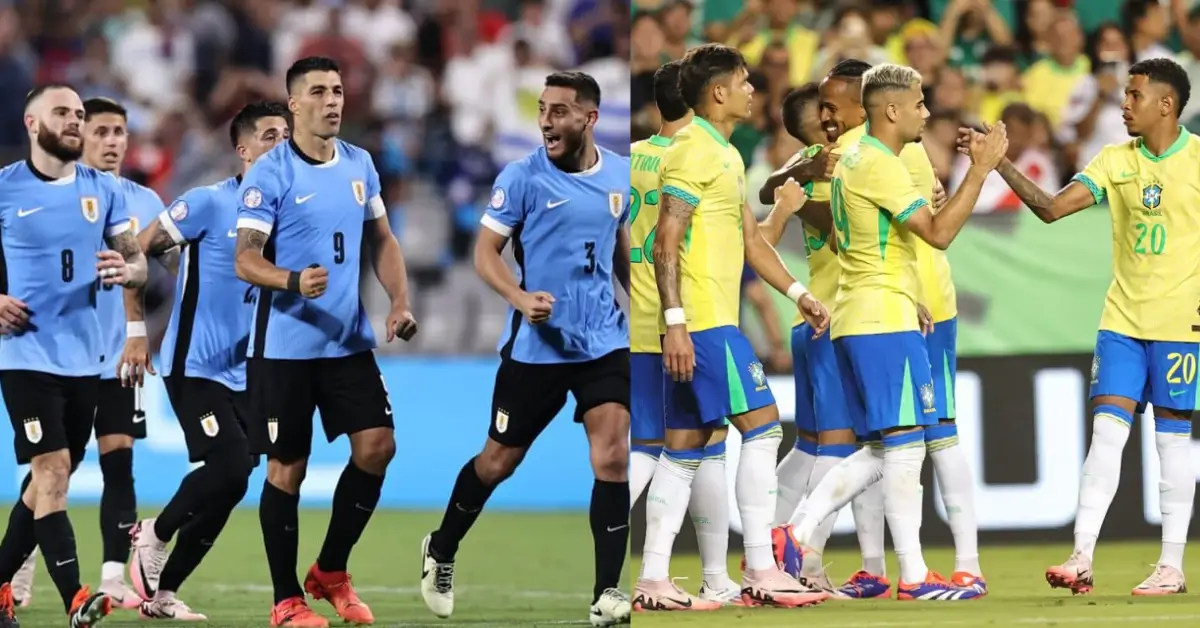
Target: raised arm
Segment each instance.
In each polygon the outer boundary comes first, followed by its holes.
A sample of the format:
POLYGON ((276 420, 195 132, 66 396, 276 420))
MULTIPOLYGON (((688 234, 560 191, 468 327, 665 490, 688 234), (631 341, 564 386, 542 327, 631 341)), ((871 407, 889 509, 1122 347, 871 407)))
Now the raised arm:
POLYGON ((808 199, 799 183, 790 178, 774 190, 774 204, 768 216, 757 224, 759 232, 766 241, 772 246, 777 246, 783 235, 789 218, 798 214, 807 205, 808 199))
POLYGON ((819 180, 827 180, 831 177, 833 168, 837 163, 839 156, 831 152, 833 144, 821 146, 819 152, 814 153, 807 149, 796 154, 782 167, 770 175, 759 191, 759 201, 763 204, 773 203, 775 190, 790 178, 794 180, 802 186, 812 181, 819 180))

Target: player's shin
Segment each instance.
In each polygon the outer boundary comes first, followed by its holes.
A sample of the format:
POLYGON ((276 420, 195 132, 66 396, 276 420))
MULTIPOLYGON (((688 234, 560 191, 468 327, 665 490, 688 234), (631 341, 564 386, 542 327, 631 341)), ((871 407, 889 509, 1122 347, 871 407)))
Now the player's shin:
POLYGON ((817 454, 817 443, 797 435, 795 445, 779 464, 776 470, 778 489, 775 517, 773 521, 774 525, 782 525, 788 522, 808 490, 811 490, 810 477, 817 454))
POLYGON ((1132 414, 1116 405, 1097 405, 1093 412, 1093 434, 1089 451, 1083 466, 1075 528, 1075 550, 1080 552, 1090 560, 1093 556, 1097 538, 1108 509, 1116 493, 1119 482, 1123 449, 1128 439, 1132 420, 1132 414))
POLYGON ((776 565, 772 549, 771 534, 771 525, 776 506, 775 501, 778 483, 775 470, 779 445, 782 439, 782 430, 777 420, 772 422, 744 431, 735 485, 735 491, 742 521, 747 571, 758 571, 774 569, 776 565))
POLYGON ((648 489, 646 505, 646 531, 644 543, 641 579, 655 582, 668 580, 670 558, 675 538, 681 529, 683 520, 686 515, 692 491, 692 483, 705 453, 702 448, 688 449, 672 449, 668 447, 659 458, 658 466, 648 489))
POLYGON ((628 482, 618 482, 596 479, 593 486, 589 512, 589 518, 594 544, 595 578, 593 596, 594 604, 606 590, 618 588, 628 547, 630 504, 628 482))
POLYGON ((65 510, 60 510, 35 519, 34 527, 38 545, 41 549, 47 569, 63 601, 65 609, 69 612, 74 598, 81 588, 77 551, 73 528, 65 510))
MULTIPOLYGON (((823 573, 822 554, 836 522, 836 510, 822 518, 808 540, 806 548, 808 552, 804 557, 802 565, 802 574, 806 576, 818 576, 823 573)), ((856 444, 831 444, 818 446, 818 455, 810 479, 810 485, 815 486, 821 484, 831 470, 841 465, 847 458, 855 453, 858 448, 856 444)))
POLYGON ((956 424, 949 422, 927 427, 925 431, 926 448, 932 461, 938 486, 947 515, 955 546, 955 572, 965 572, 977 577, 982 575, 979 563, 976 517, 975 519, 973 475, 959 442, 956 424))
POLYGON ((137 511, 133 472, 133 448, 121 447, 101 454, 99 460, 104 482, 100 505, 100 524, 103 547, 102 581, 123 580, 123 570, 129 558, 131 541, 129 530, 137 521, 137 511))
POLYGON ((179 531, 178 538, 160 577, 157 595, 174 594, 199 565, 210 550, 225 526, 233 510, 245 495, 246 485, 244 481, 239 488, 235 485, 228 487, 227 492, 215 497, 179 531))
POLYGON ((803 508, 794 513, 789 522, 796 526, 794 533, 802 543, 807 544, 810 536, 822 520, 834 513, 839 511, 867 487, 878 482, 883 472, 883 458, 882 449, 875 447, 863 447, 842 460, 828 471, 822 481, 812 484, 803 508))
POLYGON ((1158 563, 1183 571, 1183 557, 1196 489, 1195 472, 1191 458, 1191 421, 1165 418, 1155 418, 1155 442, 1160 462, 1160 506, 1162 518, 1162 551, 1158 563))
POLYGON ((264 481, 260 502, 259 513, 268 565, 274 590, 274 603, 277 604, 290 598, 303 597, 304 593, 296 574, 298 550, 298 494, 290 494, 272 484, 268 481, 264 481))
POLYGON ((334 492, 331 516, 325 539, 317 561, 318 568, 325 573, 344 572, 352 549, 361 537, 379 501, 384 480, 383 476, 370 473, 360 468, 351 460, 345 467, 334 492))
POLYGON ((648 486, 658 465, 658 459, 661 454, 663 447, 659 445, 641 444, 636 442, 631 445, 630 452, 629 473, 630 495, 631 503, 636 501, 648 486))
POLYGON ((729 508, 728 487, 724 440, 705 446, 703 459, 695 474, 688 509, 695 527, 704 583, 710 588, 719 589, 733 586, 728 575, 729 508))
POLYGON ((487 485, 481 479, 476 469, 477 456, 467 461, 460 471, 450 497, 440 527, 431 535, 430 550, 437 562, 453 562, 460 543, 474 524, 495 487, 487 485))
MULTIPOLYGON (((869 485, 851 501, 857 536, 862 556, 862 571, 875 576, 886 576, 885 549, 885 513, 883 484, 880 480, 869 485)), ((882 453, 882 449, 878 447, 871 447, 877 449, 882 453)))
POLYGON ((883 484, 886 520, 891 532, 895 551, 900 567, 902 582, 913 584, 923 582, 928 571, 921 550, 920 531, 922 502, 921 471, 926 453, 924 436, 921 430, 887 434, 884 437, 884 463, 883 484))

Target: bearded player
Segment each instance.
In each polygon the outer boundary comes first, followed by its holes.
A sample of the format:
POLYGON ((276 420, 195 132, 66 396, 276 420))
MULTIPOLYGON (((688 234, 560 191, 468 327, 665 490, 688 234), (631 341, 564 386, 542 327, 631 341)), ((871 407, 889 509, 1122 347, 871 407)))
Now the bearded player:
MULTIPOLYGON (((1092 367, 1090 394, 1093 407, 1093 434, 1081 481, 1073 552, 1065 563, 1046 569, 1049 585, 1085 594, 1093 589, 1093 554, 1101 526, 1120 479, 1121 458, 1138 402, 1144 399, 1154 406, 1155 442, 1161 466, 1159 488, 1162 519, 1162 551, 1152 573, 1131 591, 1133 595, 1168 595, 1186 592, 1183 559, 1195 490, 1195 474, 1191 457, 1191 418, 1197 402, 1196 370, 1200 323, 1192 317, 1200 290, 1200 183, 1194 174, 1200 155, 1200 140, 1179 125, 1179 115, 1188 102, 1191 84, 1184 69, 1169 59, 1151 59, 1131 65, 1122 105, 1123 121, 1133 140, 1107 146, 1058 194, 1046 193, 1006 160, 997 169, 1017 195, 1043 222, 1050 223, 1107 200, 1113 217, 1114 277, 1105 300, 1092 367)), ((975 133, 963 128, 959 150, 972 155, 975 133)))

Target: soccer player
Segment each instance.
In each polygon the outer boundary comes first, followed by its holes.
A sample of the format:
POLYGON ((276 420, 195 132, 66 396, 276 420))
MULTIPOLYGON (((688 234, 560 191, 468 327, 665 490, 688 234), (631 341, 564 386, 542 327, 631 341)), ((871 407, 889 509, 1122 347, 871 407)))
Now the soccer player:
MULTIPOLYGON (((238 188, 248 169, 258 158, 288 138, 287 109, 281 104, 264 102, 247 105, 232 119, 229 138, 242 165, 241 173, 216 184, 188 190, 140 233, 139 240, 146 255, 160 258, 181 247, 183 265, 177 281, 177 294, 161 351, 163 377, 169 397, 184 434, 190 462, 205 464, 191 471, 158 517, 141 520, 133 529, 134 554, 130 577, 144 601, 141 605, 142 618, 196 621, 207 619, 175 596, 180 586, 204 558, 245 493, 254 461, 245 430, 253 422, 246 385, 246 348, 257 290, 237 277, 233 266, 236 238, 238 188), (169 557, 165 546, 178 533, 178 540, 169 557)), ((157 375, 150 361, 149 346, 145 335, 131 335, 125 344, 122 363, 128 365, 123 380, 127 386, 141 386, 145 374, 157 375)), ((126 314, 131 328, 145 326, 141 291, 127 290, 126 314)))
MULTIPOLYGON (((679 91, 680 60, 664 64, 654 75, 655 101, 664 122, 658 133, 645 141, 635 143, 631 150, 631 210, 630 214, 631 308, 631 442, 630 465, 631 503, 641 495, 653 477, 664 442, 663 366, 658 321, 661 312, 651 256, 661 198, 658 171, 665 151, 675 133, 690 124, 692 116, 679 91)), ((703 577, 699 593, 700 600, 727 604, 740 599, 740 587, 728 576, 729 505, 725 459, 726 427, 714 429, 695 474, 689 508, 697 534, 703 577)))
POLYGON ((660 166, 662 203, 653 250, 655 274, 665 322, 663 357, 667 375, 665 447, 647 497, 647 526, 643 569, 634 594, 646 609, 666 605, 685 606, 699 602, 670 584, 668 577, 670 552, 685 513, 696 472, 713 429, 728 419, 743 436, 735 490, 743 527, 747 562, 741 591, 744 604, 792 607, 818 603, 828 596, 805 587, 778 569, 771 551, 771 527, 776 491, 775 463, 781 436, 777 409, 763 370, 746 338, 739 332, 739 290, 744 262, 767 282, 797 303, 819 334, 825 331, 829 314, 785 268, 774 249, 760 235, 746 201, 744 164, 728 139, 736 123, 749 117, 752 93, 745 61, 735 48, 713 44, 692 48, 684 58, 680 74, 680 93, 695 115, 692 123, 677 133, 660 166))
POLYGON ((386 321, 386 340, 412 338, 418 328, 411 312, 403 256, 389 224, 376 169, 367 151, 338 139, 345 97, 337 63, 321 56, 297 60, 287 71, 288 106, 293 118, 292 138, 256 160, 240 184, 236 261, 237 277, 260 288, 248 350, 247 384, 263 425, 251 428, 252 448, 267 453, 268 465, 259 514, 274 591, 273 625, 324 627, 328 622, 308 607, 304 594, 329 601, 344 622, 370 624, 374 616, 353 590, 347 569, 348 557, 368 523, 380 497, 385 471, 395 452, 393 409, 373 354, 376 340, 359 294, 362 244, 367 242, 375 274, 392 302, 386 321), (308 570, 302 589, 296 577, 298 545, 298 497, 313 439, 313 412, 319 408, 325 436, 330 442, 343 433, 350 439, 351 455, 335 489, 329 526, 317 561, 308 570))
POLYGON ((0 345, 0 388, 15 432, 15 453, 18 464, 31 464, 31 473, 11 514, 0 552, 0 624, 15 624, 10 580, 35 546, 39 546, 73 628, 90 627, 110 613, 112 602, 106 594, 82 586, 73 530, 65 508, 70 473, 81 461, 92 432, 102 372, 116 369, 117 356, 105 354, 106 335, 96 311, 101 286, 140 285, 146 281, 146 261, 130 228, 126 192, 116 178, 77 163, 83 151, 85 108, 76 91, 63 85, 47 85, 34 90, 26 98, 24 119, 31 141, 30 158, 0 170, 0 243, 5 253, 6 278, 0 288, 0 330, 6 335, 0 345))
POLYGON ((510 303, 511 327, 499 340, 501 359, 495 382, 491 424, 483 450, 461 468, 439 529, 424 538, 421 589, 426 604, 438 617, 449 617, 454 607, 453 574, 457 550, 495 488, 515 471, 530 445, 563 408, 568 392, 576 399, 575 419, 587 432, 595 481, 591 493, 590 520, 594 543, 595 577, 589 620, 594 627, 629 623, 631 606, 619 583, 627 549, 629 516, 628 456, 630 385, 629 328, 614 298, 613 275, 629 289, 629 235, 622 225, 629 213, 626 194, 630 187, 630 161, 594 143, 601 91, 593 77, 577 71, 549 74, 539 101, 539 123, 545 145, 523 159, 508 164, 499 175, 475 247, 475 267, 484 281, 510 303), (519 268, 517 280, 500 255, 511 238, 519 268))
MULTIPOLYGON (((1150 59, 1131 65, 1122 108, 1125 125, 1133 140, 1107 146, 1058 194, 1046 193, 1005 160, 998 170, 1017 195, 1043 222, 1050 223, 1108 199, 1113 221, 1114 278, 1105 300, 1092 367, 1090 392, 1094 421, 1090 448, 1083 467, 1073 553, 1065 563, 1046 569, 1049 585, 1085 594, 1093 588, 1093 554, 1101 525, 1119 484, 1121 458, 1138 402, 1144 400, 1154 405, 1155 442, 1162 470, 1159 485, 1162 520, 1162 551, 1151 575, 1131 591, 1135 595, 1167 595, 1185 592, 1183 557, 1196 486, 1191 455, 1191 418, 1197 402, 1196 367, 1200 326, 1193 316, 1200 287, 1200 231, 1195 207, 1200 206, 1200 187, 1194 174, 1200 155, 1200 140, 1179 125, 1179 115, 1188 102, 1191 86, 1185 70, 1169 59, 1150 59)), ((959 149, 972 155, 976 136, 964 128, 959 149)))
POLYGON ((850 414, 861 439, 882 442, 884 510, 900 566, 899 599, 964 600, 983 596, 981 588, 952 584, 926 568, 920 548, 921 498, 920 474, 926 453, 926 428, 939 422, 928 353, 918 309, 921 287, 916 249, 918 238, 941 251, 949 246, 971 213, 986 174, 998 164, 1008 144, 1001 124, 974 142, 972 166, 960 190, 937 215, 899 155, 907 144, 920 138, 928 114, 921 89, 921 76, 911 68, 884 63, 863 74, 861 97, 869 128, 842 154, 831 181, 830 203, 841 271, 831 335, 850 414))

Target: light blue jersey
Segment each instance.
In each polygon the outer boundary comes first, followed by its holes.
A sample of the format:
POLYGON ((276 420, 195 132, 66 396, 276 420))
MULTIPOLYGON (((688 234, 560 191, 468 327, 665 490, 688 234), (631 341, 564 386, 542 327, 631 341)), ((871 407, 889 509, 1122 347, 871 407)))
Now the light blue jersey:
MULTIPOLYGON (((123 291, 120 287, 105 285, 97 278, 97 311, 100 321, 100 326, 105 338, 103 347, 107 362, 115 367, 104 370, 101 374, 102 379, 115 379, 117 375, 115 365, 124 348, 126 337, 126 322, 123 291)), ((162 201, 154 191, 125 178, 118 178, 117 181, 124 192, 132 230, 135 234, 157 217, 164 209, 162 201)))
POLYGON ((364 223, 385 215, 378 173, 367 151, 337 139, 333 160, 322 163, 308 157, 291 141, 281 144, 255 162, 240 187, 237 228, 249 228, 271 235, 263 254, 278 267, 298 272, 316 263, 329 271, 327 292, 314 300, 289 291, 263 291, 255 310, 249 356, 273 359, 310 359, 343 357, 375 349, 376 341, 359 294, 361 259, 364 223))
POLYGON ((105 248, 105 237, 118 235, 131 229, 126 203, 126 193, 114 177, 77 163, 74 174, 52 181, 24 160, 0 169, 0 248, 3 254, 3 280, 0 291, 24 302, 32 313, 27 330, 0 338, 0 370, 26 370, 73 377, 95 376, 114 368, 118 355, 105 355, 105 339, 97 312, 97 253, 105 248))
POLYGON ((510 324, 498 342, 501 355, 523 363, 564 363, 590 361, 629 346, 628 322, 615 297, 613 282, 614 255, 618 232, 627 218, 630 183, 629 160, 600 147, 596 166, 584 172, 568 173, 551 163, 543 147, 505 167, 497 178, 488 209, 482 221, 485 227, 511 238, 521 289, 530 292, 545 291, 555 298, 551 320, 539 325, 530 325, 518 310, 510 307, 510 324))
POLYGON ((238 189, 240 176, 213 185, 195 188, 185 193, 159 216, 161 227, 181 245, 180 266, 173 309, 160 352, 163 376, 180 375, 216 381, 235 391, 246 390, 246 357, 257 289, 237 277, 235 269, 236 229, 238 218, 238 189))

